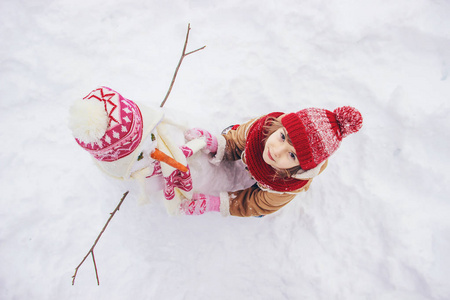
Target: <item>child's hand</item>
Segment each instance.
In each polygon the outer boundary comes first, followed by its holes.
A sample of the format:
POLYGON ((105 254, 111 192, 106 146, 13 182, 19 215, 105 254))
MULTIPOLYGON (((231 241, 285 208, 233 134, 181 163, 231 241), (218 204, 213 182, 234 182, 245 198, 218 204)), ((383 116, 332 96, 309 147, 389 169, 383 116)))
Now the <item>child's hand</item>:
POLYGON ((205 148, 202 150, 206 153, 210 153, 214 154, 217 152, 218 146, 217 138, 216 137, 211 135, 208 131, 198 128, 194 128, 187 130, 185 133, 185 138, 188 142, 194 139, 201 138, 205 140, 206 144, 205 148))
POLYGON ((194 194, 191 200, 186 199, 180 203, 180 209, 181 212, 187 215, 200 215, 206 212, 215 211, 220 212, 220 198, 215 196, 194 193, 194 194))

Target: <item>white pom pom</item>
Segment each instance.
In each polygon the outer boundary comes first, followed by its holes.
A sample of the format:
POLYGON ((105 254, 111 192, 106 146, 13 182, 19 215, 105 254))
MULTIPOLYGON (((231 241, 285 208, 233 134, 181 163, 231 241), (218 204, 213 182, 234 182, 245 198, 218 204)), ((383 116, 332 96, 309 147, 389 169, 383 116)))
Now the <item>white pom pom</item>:
POLYGON ((103 102, 95 100, 77 100, 71 108, 70 110, 69 123, 69 127, 72 131, 74 137, 83 142, 88 143, 96 142, 102 138, 106 132, 108 125, 108 116, 105 110, 103 102))

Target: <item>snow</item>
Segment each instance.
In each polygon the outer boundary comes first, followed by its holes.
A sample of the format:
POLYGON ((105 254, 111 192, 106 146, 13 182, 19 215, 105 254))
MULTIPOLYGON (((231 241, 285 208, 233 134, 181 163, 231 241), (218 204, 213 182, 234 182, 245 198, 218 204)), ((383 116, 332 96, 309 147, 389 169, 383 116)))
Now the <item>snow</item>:
POLYGON ((450 2, 443 0, 355 1, 343 0, 219 1, 57 0, 0 1, 0 116, 2 148, 0 155, 0 299, 384 299, 450 299, 450 257, 449 149, 450 141, 449 103, 450 41, 450 2), (223 128, 272 111, 296 111, 310 106, 331 109, 344 105, 356 106, 363 114, 365 124, 360 132, 346 138, 323 174, 313 181, 312 188, 276 214, 262 218, 221 217, 218 212, 196 217, 168 217, 159 194, 154 194, 149 205, 138 205, 138 185, 109 178, 95 167, 88 154, 75 143, 68 128, 68 111, 73 101, 100 85, 110 86, 128 98, 157 107, 164 98, 181 52, 188 22, 192 27, 188 51, 207 45, 206 49, 185 58, 164 112, 186 126, 202 127, 218 134, 223 128), (90 257, 80 268, 73 287, 71 277, 125 191, 131 191, 94 250, 101 283, 97 285, 90 257))

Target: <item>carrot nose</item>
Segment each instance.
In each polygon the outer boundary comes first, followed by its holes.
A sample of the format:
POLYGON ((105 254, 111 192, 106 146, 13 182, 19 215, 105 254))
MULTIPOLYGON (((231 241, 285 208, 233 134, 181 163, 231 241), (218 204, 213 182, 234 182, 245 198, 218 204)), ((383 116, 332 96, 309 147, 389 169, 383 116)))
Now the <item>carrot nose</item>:
POLYGON ((165 163, 183 172, 187 172, 188 170, 188 168, 171 157, 167 155, 158 149, 154 149, 156 150, 150 154, 151 158, 165 163))

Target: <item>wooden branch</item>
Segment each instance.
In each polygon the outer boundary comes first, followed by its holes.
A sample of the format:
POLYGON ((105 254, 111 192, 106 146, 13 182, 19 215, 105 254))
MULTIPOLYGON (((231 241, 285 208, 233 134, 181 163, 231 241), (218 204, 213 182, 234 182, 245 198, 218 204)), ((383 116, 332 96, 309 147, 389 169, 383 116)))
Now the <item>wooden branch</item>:
POLYGON ((182 62, 185 57, 198 51, 202 50, 207 46, 204 46, 196 50, 186 53, 186 49, 188 42, 189 34, 191 27, 190 29, 190 24, 189 22, 188 27, 186 37, 183 49, 182 54, 179 61, 175 71, 170 85, 166 95, 160 106, 161 107, 163 107, 165 104, 169 96, 172 89, 177 75, 182 62))
POLYGON ((97 282, 98 286, 100 283, 99 284, 99 279, 97 267, 96 263, 93 249, 91 249, 91 253, 93 261, 95 271, 96 275, 97 282))
POLYGON ((127 195, 128 195, 129 191, 128 191, 124 193, 124 194, 118 205, 116 207, 112 213, 110 213, 110 216, 100 233, 97 237, 94 243, 86 255, 80 263, 75 269, 75 272, 73 276, 72 285, 74 285, 78 270, 90 254, 92 257, 96 275, 97 283, 99 286, 99 278, 94 253, 94 249, 98 242, 100 238, 106 229, 106 228, 117 211, 119 211, 120 207, 127 195))

